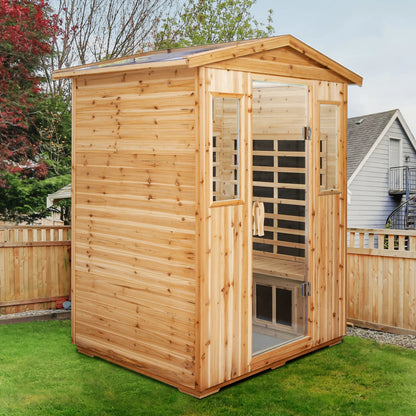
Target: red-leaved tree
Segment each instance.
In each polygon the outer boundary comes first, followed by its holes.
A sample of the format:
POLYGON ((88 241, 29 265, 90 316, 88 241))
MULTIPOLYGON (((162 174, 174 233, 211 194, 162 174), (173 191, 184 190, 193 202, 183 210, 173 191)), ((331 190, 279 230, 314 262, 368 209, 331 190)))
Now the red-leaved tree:
POLYGON ((41 161, 37 160, 37 136, 33 127, 35 118, 34 104, 41 93, 40 89, 41 81, 38 75, 41 65, 42 57, 51 52, 51 42, 57 30, 56 17, 52 15, 48 2, 43 0, 0 0, 0 188, 7 185, 1 173, 8 172, 19 172, 25 176, 45 177, 47 170, 46 165, 41 161))

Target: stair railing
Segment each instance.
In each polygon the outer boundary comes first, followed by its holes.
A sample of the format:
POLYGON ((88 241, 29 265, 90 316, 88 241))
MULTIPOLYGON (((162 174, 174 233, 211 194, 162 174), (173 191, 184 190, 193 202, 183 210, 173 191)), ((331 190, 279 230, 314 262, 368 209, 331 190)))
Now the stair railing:
POLYGON ((386 221, 386 228, 399 229, 416 229, 416 194, 411 196, 399 205, 396 209, 391 212, 386 221))

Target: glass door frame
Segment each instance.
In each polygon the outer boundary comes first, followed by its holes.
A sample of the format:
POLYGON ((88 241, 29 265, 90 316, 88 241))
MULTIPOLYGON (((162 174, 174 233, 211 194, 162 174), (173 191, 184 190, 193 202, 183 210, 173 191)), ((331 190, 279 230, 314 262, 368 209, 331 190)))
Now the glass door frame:
MULTIPOLYGON (((254 74, 250 74, 248 85, 249 109, 248 134, 250 153, 253 148, 253 84, 255 81, 268 82, 284 85, 305 86, 305 127, 313 126, 313 99, 312 95, 313 85, 313 81, 301 80, 285 77, 254 74)), ((308 325, 309 305, 308 298, 306 298, 305 313, 305 325, 304 336, 267 350, 263 352, 253 355, 251 365, 256 366, 266 357, 271 357, 299 348, 311 343, 310 325, 308 325)), ((310 165, 311 149, 311 137, 305 137, 305 254, 305 283, 309 283, 308 267, 309 261, 308 233, 309 235, 309 211, 310 199, 311 194, 309 189, 311 181, 309 169, 310 165)), ((248 185, 252 190, 253 186, 253 155, 250 154, 248 174, 248 185)), ((254 277, 252 271, 251 276, 252 298, 252 311, 254 302, 254 277)), ((249 255, 253 259, 253 244, 251 243, 249 249, 249 255)), ((252 194, 251 190, 249 205, 253 206, 252 194)), ((250 329, 251 333, 250 339, 253 339, 253 323, 250 329)), ((255 317, 252 317, 254 324, 255 317)))

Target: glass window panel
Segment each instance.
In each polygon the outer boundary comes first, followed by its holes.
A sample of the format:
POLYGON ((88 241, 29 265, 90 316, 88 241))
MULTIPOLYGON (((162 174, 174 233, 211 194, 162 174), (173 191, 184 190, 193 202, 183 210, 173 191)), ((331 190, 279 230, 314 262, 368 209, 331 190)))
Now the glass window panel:
POLYGON ((220 97, 213 97, 213 106, 212 129, 213 134, 212 143, 213 185, 213 201, 219 201, 240 199, 240 101, 238 98, 220 97))
POLYGON ((276 322, 283 325, 292 326, 292 291, 280 288, 276 288, 276 322))
POLYGON ((259 319, 266 320, 272 322, 272 317, 273 313, 272 310, 272 286, 256 285, 256 317, 259 319))
POLYGON ((321 190, 329 190, 338 188, 338 106, 331 104, 320 104, 320 184, 321 190))

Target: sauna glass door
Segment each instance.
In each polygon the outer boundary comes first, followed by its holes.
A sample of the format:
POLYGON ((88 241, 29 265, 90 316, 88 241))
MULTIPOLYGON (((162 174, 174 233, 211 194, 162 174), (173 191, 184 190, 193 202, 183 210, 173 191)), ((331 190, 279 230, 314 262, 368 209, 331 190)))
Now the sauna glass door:
POLYGON ((266 81, 253 81, 252 90, 252 191, 253 213, 253 307, 252 350, 254 355, 282 346, 305 336, 307 332, 307 297, 309 288, 307 284, 306 249, 307 167, 306 144, 308 129, 308 87, 303 85, 292 85, 266 81))

